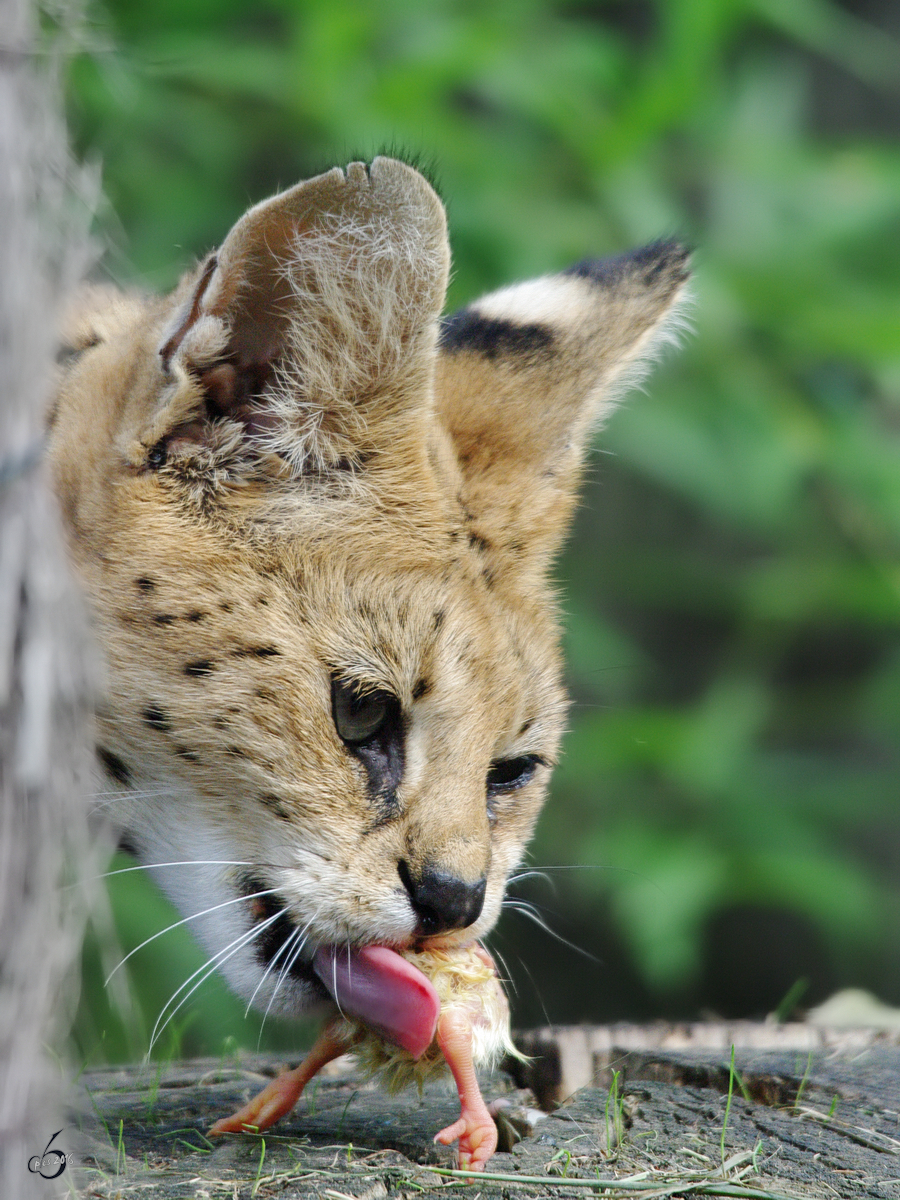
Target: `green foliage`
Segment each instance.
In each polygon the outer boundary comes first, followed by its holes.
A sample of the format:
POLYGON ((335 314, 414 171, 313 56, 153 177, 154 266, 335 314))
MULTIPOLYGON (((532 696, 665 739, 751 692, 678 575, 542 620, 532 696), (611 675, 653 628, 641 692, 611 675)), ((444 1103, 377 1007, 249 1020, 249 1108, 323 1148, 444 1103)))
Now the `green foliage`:
POLYGON ((756 907, 802 914, 820 936, 832 980, 863 983, 900 1002, 900 565, 900 153, 890 133, 900 114, 900 45, 833 0, 596 0, 592 2, 352 0, 162 0, 149 6, 113 0, 94 6, 70 74, 70 116, 81 153, 102 158, 109 209, 101 218, 114 276, 169 286, 189 257, 214 245, 249 202, 335 162, 397 145, 432 160, 448 205, 455 263, 451 305, 496 285, 675 232, 698 245, 694 336, 604 430, 571 547, 562 560, 573 705, 571 734, 533 854, 535 862, 606 864, 562 890, 587 938, 598 913, 613 924, 656 1006, 696 1002, 708 920, 717 912, 756 907))

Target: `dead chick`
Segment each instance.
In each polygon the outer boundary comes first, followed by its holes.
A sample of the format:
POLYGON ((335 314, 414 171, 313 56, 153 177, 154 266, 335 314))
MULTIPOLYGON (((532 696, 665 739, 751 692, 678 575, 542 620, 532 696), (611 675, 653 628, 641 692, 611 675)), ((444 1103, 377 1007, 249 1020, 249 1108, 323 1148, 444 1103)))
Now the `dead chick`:
POLYGON ((480 1170, 498 1145, 496 1126, 481 1095, 475 1066, 493 1066, 504 1053, 517 1054, 509 1037, 509 1008, 490 955, 475 943, 468 946, 396 951, 384 946, 370 946, 354 951, 325 947, 318 952, 313 967, 339 1007, 337 1013, 328 1019, 307 1058, 299 1067, 278 1077, 239 1111, 214 1125, 209 1133, 238 1132, 249 1126, 264 1130, 293 1108, 307 1083, 329 1060, 352 1050, 366 1073, 377 1077, 391 1093, 450 1069, 457 1087, 461 1109, 459 1119, 436 1135, 435 1140, 446 1145, 458 1140, 460 1167, 480 1170))

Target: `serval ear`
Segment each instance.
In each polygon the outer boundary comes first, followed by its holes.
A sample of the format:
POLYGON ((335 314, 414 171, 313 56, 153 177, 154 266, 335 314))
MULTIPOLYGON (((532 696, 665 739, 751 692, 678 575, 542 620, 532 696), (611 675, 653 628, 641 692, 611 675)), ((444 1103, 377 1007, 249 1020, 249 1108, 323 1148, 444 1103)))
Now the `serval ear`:
POLYGON ((445 216, 441 201, 419 173, 400 161, 377 157, 369 168, 359 162, 327 172, 249 209, 220 246, 179 289, 158 352, 169 383, 164 404, 141 440, 184 455, 203 448, 211 453, 235 437, 287 461, 294 473, 349 465, 377 447, 388 445, 431 412, 435 340, 450 265, 445 216))
POLYGON ((562 273, 508 287, 487 296, 443 321, 435 397, 441 419, 452 435, 465 482, 464 499, 471 543, 494 562, 487 564, 492 575, 533 575, 545 571, 565 534, 576 497, 583 457, 592 429, 606 417, 627 388, 640 381, 663 345, 676 341, 683 324, 684 288, 689 275, 687 250, 674 242, 660 242, 614 258, 585 261, 562 273))

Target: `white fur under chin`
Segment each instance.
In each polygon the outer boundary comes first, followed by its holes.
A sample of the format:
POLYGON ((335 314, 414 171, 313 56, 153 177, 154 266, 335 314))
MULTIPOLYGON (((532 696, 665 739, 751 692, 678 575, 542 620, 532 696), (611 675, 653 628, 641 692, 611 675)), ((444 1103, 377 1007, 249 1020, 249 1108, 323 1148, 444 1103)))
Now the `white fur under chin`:
MULTIPOLYGON (((206 801, 188 793, 137 792, 132 802, 136 815, 128 824, 148 872, 181 914, 181 922, 209 956, 207 966, 222 975, 235 993, 260 1011, 295 1018, 319 1000, 318 992, 282 969, 291 960, 288 952, 268 970, 256 954, 260 927, 250 919, 250 901, 237 882, 255 864, 242 858, 228 835, 213 833, 206 801), (178 807, 179 822, 171 822, 172 807, 178 807)), ((204 969, 185 986, 185 992, 203 981, 204 969)))

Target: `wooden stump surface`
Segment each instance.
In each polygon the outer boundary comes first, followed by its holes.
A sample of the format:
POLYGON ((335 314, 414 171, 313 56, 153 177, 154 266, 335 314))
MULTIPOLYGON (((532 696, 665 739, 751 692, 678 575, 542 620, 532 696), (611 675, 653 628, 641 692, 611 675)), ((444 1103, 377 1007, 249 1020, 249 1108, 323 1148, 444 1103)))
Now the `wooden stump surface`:
POLYGON ((469 1197, 644 1196, 725 1195, 900 1200, 900 1037, 896 1034, 786 1026, 708 1024, 693 1026, 618 1026, 534 1031, 520 1039, 534 1060, 514 1081, 500 1073, 484 1085, 488 1099, 505 1095, 509 1105, 500 1117, 501 1148, 487 1167, 509 1179, 471 1183, 436 1174, 432 1167, 453 1167, 453 1152, 432 1143, 433 1134, 458 1114, 453 1089, 439 1085, 391 1098, 360 1078, 346 1059, 317 1080, 292 1114, 266 1134, 207 1140, 205 1130, 289 1063, 258 1055, 91 1072, 80 1079, 80 1110, 58 1142, 71 1156, 64 1180, 83 1197, 144 1197, 148 1200, 223 1197, 431 1198, 459 1192, 469 1197), (547 1103, 576 1080, 579 1088, 550 1114, 537 1114, 527 1075, 547 1103), (578 1187, 574 1179, 624 1180, 644 1173, 627 1191, 578 1187), (723 1158, 733 1162, 721 1183, 723 1158))

